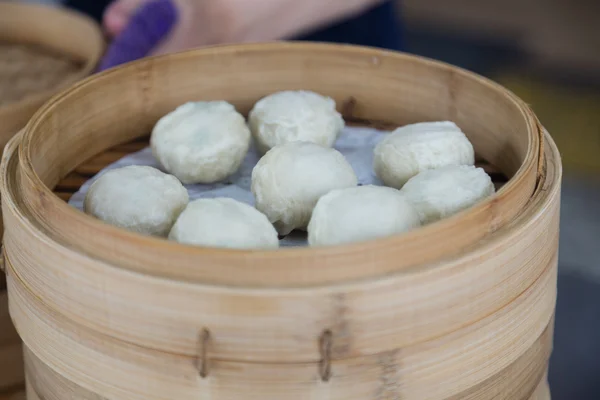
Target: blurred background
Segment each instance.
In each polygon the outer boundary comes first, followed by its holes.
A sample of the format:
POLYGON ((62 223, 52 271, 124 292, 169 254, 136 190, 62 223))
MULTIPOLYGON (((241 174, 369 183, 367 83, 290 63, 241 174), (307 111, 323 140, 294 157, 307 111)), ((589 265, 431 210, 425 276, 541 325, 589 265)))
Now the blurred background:
MULTIPOLYGON (((600 276, 600 133, 600 0, 398 0, 398 13, 404 24, 406 51, 451 63, 491 78, 507 87, 531 105, 558 145, 562 155, 565 172, 563 185, 559 288, 554 351, 551 363, 550 380, 553 400, 600 400, 600 276)), ((58 2, 53 0, 11 0, 50 3, 58 2)))

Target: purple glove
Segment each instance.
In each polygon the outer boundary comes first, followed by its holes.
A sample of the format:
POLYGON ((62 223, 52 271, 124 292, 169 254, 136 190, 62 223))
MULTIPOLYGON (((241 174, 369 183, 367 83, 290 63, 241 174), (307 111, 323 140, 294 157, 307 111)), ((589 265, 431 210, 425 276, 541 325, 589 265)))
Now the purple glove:
POLYGON ((178 21, 179 15, 176 7, 172 0, 153 0, 140 7, 133 16, 121 34, 118 35, 108 49, 103 59, 100 64, 99 72, 115 66, 142 58, 149 55, 152 50, 159 44, 172 29, 178 21))

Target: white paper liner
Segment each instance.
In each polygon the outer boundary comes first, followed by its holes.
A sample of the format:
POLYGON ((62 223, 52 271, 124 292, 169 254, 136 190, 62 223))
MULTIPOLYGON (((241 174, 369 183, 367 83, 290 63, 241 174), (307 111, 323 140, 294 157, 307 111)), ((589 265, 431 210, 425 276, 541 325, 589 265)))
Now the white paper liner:
MULTIPOLYGON (((354 127, 346 127, 336 142, 334 147, 344 155, 355 171, 360 185, 367 185, 371 184, 382 185, 373 170, 373 150, 375 146, 387 132, 370 128, 354 127)), ((250 189, 251 185, 251 176, 252 170, 259 160, 260 156, 255 147, 251 146, 250 150, 238 172, 223 182, 207 185, 200 184, 194 185, 186 185, 191 200, 202 198, 228 197, 254 206, 254 199, 250 189)), ((150 148, 146 148, 140 151, 131 154, 109 165, 88 181, 71 197, 69 204, 83 211, 83 204, 87 191, 92 183, 105 172, 109 170, 134 165, 142 165, 151 166, 164 171, 153 156, 150 148)), ((306 234, 301 232, 294 232, 280 241, 281 247, 300 246, 307 246, 306 234)))

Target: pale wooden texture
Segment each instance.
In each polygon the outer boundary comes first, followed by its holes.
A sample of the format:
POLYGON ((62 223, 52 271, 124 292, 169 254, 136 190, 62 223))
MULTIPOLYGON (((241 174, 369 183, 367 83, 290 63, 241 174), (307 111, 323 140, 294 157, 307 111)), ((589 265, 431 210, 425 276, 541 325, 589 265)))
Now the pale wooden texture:
MULTIPOLYGON (((546 383, 546 363, 550 355, 552 338, 552 326, 549 326, 538 340, 517 360, 493 377, 470 389, 455 396, 447 398, 447 400, 470 400, 477 399, 500 400, 519 400, 524 399, 541 400, 545 397, 538 397, 546 383), (531 398, 530 396, 538 381, 540 384, 531 398)), ((40 394, 47 400, 104 400, 105 398, 76 384, 59 374, 43 362, 29 349, 25 349, 25 361, 27 373, 27 380, 32 390, 40 394)), ((358 392, 368 398, 369 394, 360 390, 360 386, 348 383, 346 390, 350 393, 358 392)), ((232 398, 253 398, 250 396, 241 394, 232 398)))
POLYGON ((198 333, 204 325, 212 328, 220 340, 211 349, 217 356, 226 359, 234 357, 250 360, 280 361, 290 358, 309 361, 319 359, 319 353, 315 341, 324 329, 353 330, 352 339, 341 337, 334 348, 334 355, 338 357, 351 356, 414 344, 439 336, 481 319, 509 304, 536 281, 549 264, 556 263, 557 223, 557 204, 535 224, 523 226, 519 235, 496 246, 487 245, 474 255, 474 259, 497 256, 493 261, 481 262, 476 270, 468 269, 470 257, 460 258, 437 270, 391 277, 385 280, 330 288, 262 292, 243 290, 216 290, 148 277, 136 276, 85 257, 65 248, 54 247, 49 243, 24 242, 22 238, 28 236, 27 227, 22 230, 14 229, 6 238, 6 245, 16 262, 27 258, 27 265, 19 265, 19 274, 44 301, 79 323, 115 337, 154 349, 193 356, 197 353, 198 333), (53 257, 74 259, 73 263, 55 263, 53 257), (465 291, 465 282, 479 283, 465 291), (439 296, 430 296, 430 291, 436 292, 439 296), (265 330, 275 336, 264 335, 265 330), (281 339, 273 343, 273 336, 281 339), (105 296, 110 287, 110 297, 105 296))
MULTIPOLYGON (((529 109, 511 94, 481 78, 449 66, 394 53, 344 46, 301 44, 270 44, 213 48, 139 62, 97 76, 76 86, 44 106, 24 132, 7 146, 1 168, 6 257, 11 314, 28 349, 52 372, 93 395, 89 398, 126 399, 376 399, 529 399, 547 368, 544 337, 551 341, 555 300, 561 168, 558 152, 529 109), (457 216, 406 235, 349 246, 269 252, 225 251, 188 247, 136 235, 106 225, 69 207, 51 192, 63 178, 106 150, 145 136, 157 117, 180 103, 195 98, 229 99, 245 112, 262 94, 286 88, 316 89, 343 102, 354 97, 354 107, 343 107, 347 118, 392 124, 448 118, 458 121, 475 144, 477 153, 510 179, 495 197, 457 216), (330 330, 331 346, 320 346, 319 339, 330 330), (204 328, 210 330, 210 340, 199 341, 204 328)), ((60 390, 40 386, 37 390, 51 390, 62 400, 60 390)), ((74 181, 68 188, 73 191, 82 181, 74 181)))
MULTIPOLYGON (((28 347, 60 374, 88 389, 105 397, 116 398, 120 392, 128 393, 128 398, 145 399, 192 398, 210 393, 223 398, 238 398, 248 391, 246 398, 260 398, 265 396, 265 389, 274 398, 279 398, 289 391, 288 398, 305 398, 309 395, 316 396, 322 388, 318 378, 318 360, 307 362, 281 360, 276 364, 210 359, 210 379, 204 380, 200 378, 196 364, 196 358, 154 351, 109 338, 78 326, 40 303, 13 276, 13 270, 9 270, 9 288, 11 292, 11 309, 17 328, 28 347), (85 365, 93 359, 95 374, 91 376, 85 365)), ((375 394, 381 387, 380 374, 386 371, 391 374, 389 390, 406 399, 434 398, 441 399, 457 395, 493 376, 529 349, 549 323, 554 306, 556 270, 555 263, 534 286, 508 307, 475 324, 437 339, 411 346, 364 355, 332 360, 333 377, 326 390, 335 398, 376 398, 375 394)))
POLYGON ((23 139, 20 174, 24 202, 45 229, 50 229, 84 252, 139 272, 176 279, 243 287, 260 286, 294 287, 354 280, 383 275, 458 253, 514 218, 530 198, 535 187, 541 148, 539 126, 527 107, 506 90, 484 79, 451 66, 395 53, 345 46, 282 43, 209 48, 162 58, 149 59, 104 73, 73 88, 68 95, 49 103, 33 122, 23 139), (466 131, 481 156, 513 179, 494 197, 459 215, 405 235, 333 249, 289 249, 273 252, 215 250, 179 245, 162 240, 144 237, 106 225, 69 207, 50 191, 68 173, 92 157, 109 148, 147 134, 158 118, 183 102, 194 99, 227 99, 245 113, 261 97, 280 89, 312 89, 334 97, 341 106, 350 99, 356 99, 348 118, 385 121, 396 125, 426 120, 453 119, 466 131), (306 273, 314 264, 319 264, 319 274, 306 273), (369 263, 369 268, 356 268, 369 263))
POLYGON ((62 54, 82 63, 82 67, 59 87, 54 88, 26 98, 21 101, 0 107, 0 150, 6 144, 11 137, 23 127, 38 108, 53 95, 68 85, 90 74, 95 68, 104 50, 104 39, 99 26, 86 16, 69 11, 37 5, 0 2, 0 42, 18 43, 34 45, 62 54))

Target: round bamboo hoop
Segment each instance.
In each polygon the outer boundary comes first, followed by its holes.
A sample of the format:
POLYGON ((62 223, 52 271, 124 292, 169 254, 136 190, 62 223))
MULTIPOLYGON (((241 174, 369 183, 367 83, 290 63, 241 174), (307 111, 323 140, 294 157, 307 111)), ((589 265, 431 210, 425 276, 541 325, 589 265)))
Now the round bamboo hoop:
MULTIPOLYGON (((485 79, 444 64, 385 51, 347 46, 280 43, 211 48, 138 62, 96 76, 78 84, 46 104, 5 151, 1 170, 6 254, 12 317, 28 348, 52 371, 90 392, 107 399, 234 398, 380 398, 387 395, 410 399, 455 399, 497 377, 529 351, 542 336, 553 316, 556 294, 556 262, 561 168, 557 150, 528 108, 512 94, 485 79), (493 198, 457 216, 401 236, 349 246, 269 252, 227 251, 188 247, 119 230, 76 211, 51 191, 63 178, 87 160, 112 147, 145 136, 155 121, 174 106, 192 99, 227 99, 245 113, 260 96, 282 89, 312 89, 336 98, 349 121, 381 121, 394 125, 422 120, 453 119, 466 131, 480 156, 511 178, 493 198), (92 106, 105 99, 111 99, 110 107, 92 106), (84 370, 93 359, 95 373, 84 370)), ((542 373, 521 385, 530 397, 542 373)), ((492 399, 489 388, 471 398, 492 399)), ((548 361, 534 362, 543 372, 548 361)))
POLYGON ((44 91, 15 103, 0 107, 0 149, 4 147, 8 140, 23 127, 38 108, 53 95, 68 85, 92 73, 96 66, 104 50, 104 39, 100 28, 93 20, 82 14, 62 9, 40 5, 0 2, 0 42, 27 44, 39 46, 67 56, 83 63, 82 68, 61 86, 49 91, 44 91))

